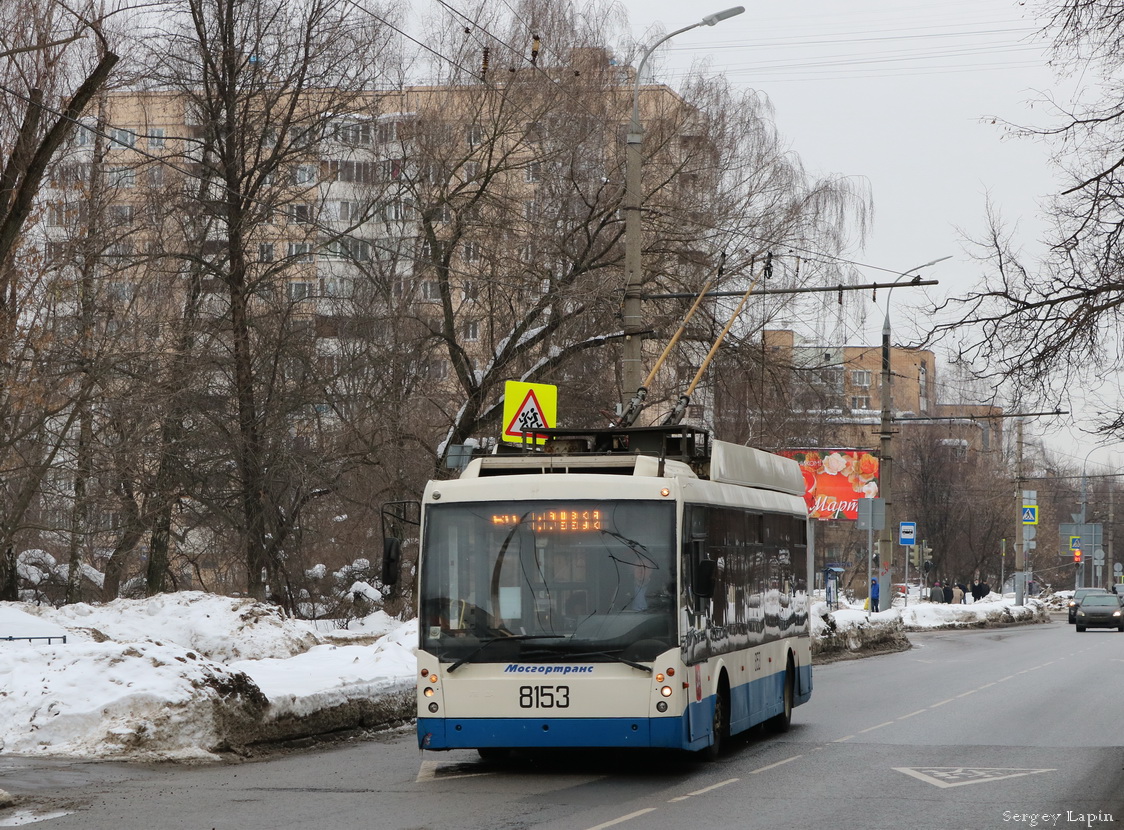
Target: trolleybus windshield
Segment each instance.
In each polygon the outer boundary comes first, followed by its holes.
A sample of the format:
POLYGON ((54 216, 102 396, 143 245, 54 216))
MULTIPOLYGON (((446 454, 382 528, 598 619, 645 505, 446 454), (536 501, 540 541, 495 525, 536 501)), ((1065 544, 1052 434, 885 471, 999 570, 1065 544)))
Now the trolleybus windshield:
POLYGON ((464 662, 599 660, 649 660, 676 644, 675 509, 671 502, 568 500, 441 504, 429 507, 425 521, 420 605, 422 648, 444 660, 464 662))

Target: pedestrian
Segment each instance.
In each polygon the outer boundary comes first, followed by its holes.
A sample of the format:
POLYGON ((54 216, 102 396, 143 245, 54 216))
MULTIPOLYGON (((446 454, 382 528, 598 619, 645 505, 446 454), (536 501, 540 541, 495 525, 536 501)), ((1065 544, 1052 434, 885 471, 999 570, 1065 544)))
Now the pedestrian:
POLYGON ((964 592, 959 584, 954 584, 952 587, 952 596, 950 601, 954 604, 963 604, 964 600, 964 592))
POLYGON ((871 579, 870 596, 870 612, 879 612, 879 595, 880 591, 877 579, 871 579))
POLYGON ((960 597, 959 604, 966 604, 967 600, 968 589, 966 585, 962 583, 957 583, 956 587, 960 590, 960 597))
POLYGON ((940 582, 936 581, 930 590, 929 595, 929 601, 936 603, 944 603, 944 593, 940 582))
POLYGON ((953 590, 950 583, 943 586, 944 603, 948 604, 952 602, 953 598, 953 590))

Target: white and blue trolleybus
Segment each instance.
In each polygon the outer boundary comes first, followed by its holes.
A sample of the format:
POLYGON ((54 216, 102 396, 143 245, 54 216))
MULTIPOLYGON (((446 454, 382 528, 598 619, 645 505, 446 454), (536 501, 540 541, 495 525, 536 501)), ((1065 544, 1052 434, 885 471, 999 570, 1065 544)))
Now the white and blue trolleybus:
POLYGON ((717 753, 728 736, 764 722, 782 732, 790 722, 793 707, 809 700, 812 688, 809 622, 807 520, 803 478, 796 462, 773 454, 720 441, 693 427, 669 426, 585 431, 551 430, 545 448, 532 453, 491 455, 472 460, 458 479, 428 483, 422 500, 419 561, 418 742, 426 751, 473 747, 486 757, 514 749, 573 747, 673 748, 717 753))

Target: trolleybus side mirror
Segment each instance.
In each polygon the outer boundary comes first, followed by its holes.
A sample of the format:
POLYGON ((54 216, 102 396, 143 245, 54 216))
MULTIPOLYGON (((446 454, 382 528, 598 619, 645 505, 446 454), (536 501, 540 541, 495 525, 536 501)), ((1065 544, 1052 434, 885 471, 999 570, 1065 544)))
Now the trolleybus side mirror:
POLYGON ((381 582, 385 585, 393 585, 397 583, 399 577, 401 556, 401 541, 393 537, 384 538, 381 582))
POLYGON ((693 592, 696 596, 706 598, 712 596, 714 592, 717 565, 716 560, 704 559, 696 562, 694 577, 693 592))

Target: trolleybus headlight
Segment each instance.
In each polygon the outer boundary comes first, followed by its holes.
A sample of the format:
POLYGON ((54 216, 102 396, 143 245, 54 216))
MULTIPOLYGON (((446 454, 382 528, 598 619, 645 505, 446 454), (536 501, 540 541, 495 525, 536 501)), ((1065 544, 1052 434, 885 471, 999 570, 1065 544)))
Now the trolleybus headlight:
POLYGON ((430 712, 435 713, 438 711, 439 707, 436 702, 431 702, 428 707, 430 712))
POLYGON ((433 697, 434 693, 434 689, 430 687, 426 687, 423 691, 423 695, 427 697, 433 697))
POLYGON ((664 697, 669 697, 673 694, 673 690, 671 686, 664 685, 660 690, 661 695, 664 697))
POLYGON ((662 713, 667 711, 668 705, 666 702, 661 700, 657 703, 656 707, 658 711, 662 713))

